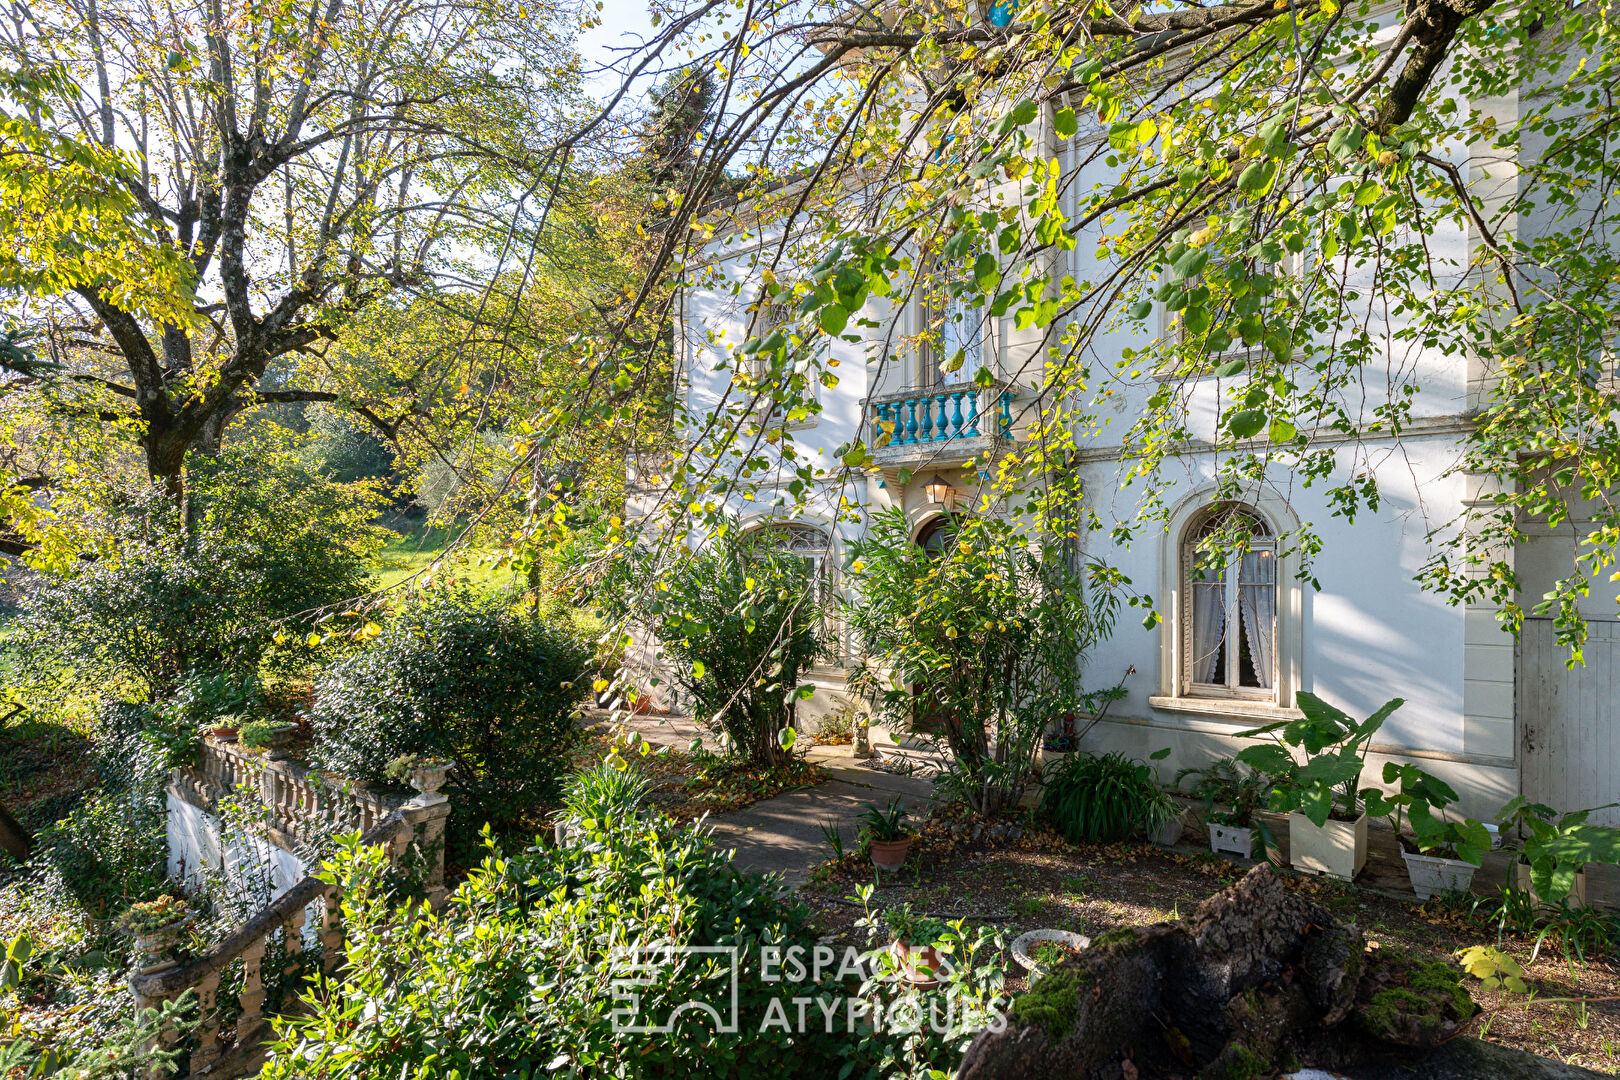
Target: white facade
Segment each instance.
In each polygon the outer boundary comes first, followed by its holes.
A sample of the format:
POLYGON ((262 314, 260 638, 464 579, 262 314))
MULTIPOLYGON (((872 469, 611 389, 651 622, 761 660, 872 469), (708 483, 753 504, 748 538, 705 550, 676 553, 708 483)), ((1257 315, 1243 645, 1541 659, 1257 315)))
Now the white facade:
MULTIPOLYGON (((1485 380, 1478 363, 1433 352, 1402 355, 1410 377, 1422 386, 1414 420, 1376 465, 1382 505, 1347 524, 1322 497, 1323 483, 1307 489, 1287 475, 1273 475, 1249 507, 1275 537, 1309 522, 1324 541, 1311 570, 1320 587, 1296 580, 1297 554, 1277 552, 1273 676, 1260 693, 1220 693, 1190 685, 1186 545, 1214 499, 1215 457, 1194 451, 1179 459, 1169 527, 1115 547, 1104 528, 1086 538, 1087 554, 1117 567, 1156 600, 1162 623, 1146 630, 1129 616, 1090 655, 1086 678, 1092 690, 1114 685, 1129 668, 1125 697, 1088 738, 1092 749, 1119 749, 1141 757, 1169 746, 1160 776, 1234 752, 1236 731, 1295 715, 1294 694, 1305 689, 1361 718, 1396 695, 1407 700, 1378 737, 1365 782, 1374 781, 1385 758, 1413 760, 1448 780, 1462 794, 1464 813, 1486 817, 1521 790, 1521 774, 1537 777, 1524 793, 1569 810, 1620 798, 1606 734, 1620 707, 1590 685, 1608 686, 1606 670, 1568 677, 1541 645, 1528 663, 1490 609, 1453 606, 1414 580, 1432 553, 1429 529, 1454 519, 1479 492, 1470 477, 1452 473, 1485 380), (1565 678, 1581 680, 1582 704, 1565 703, 1554 750, 1547 701, 1565 678), (1570 755, 1579 755, 1586 773, 1565 783, 1570 755), (1527 749, 1525 732, 1543 730, 1543 742, 1527 749)), ((976 436, 957 423, 955 410, 975 396, 970 386, 939 386, 951 439, 888 446, 874 453, 880 466, 842 492, 823 491, 796 520, 827 530, 833 563, 864 525, 835 515, 840 493, 862 511, 901 505, 918 531, 945 511, 922 491, 938 475, 970 499, 977 482, 959 463, 988 446, 996 401, 1006 391, 1016 440, 1044 344, 1039 332, 1015 332, 1009 319, 989 319, 978 345, 1001 383, 977 396, 983 425, 976 436)), ((930 383, 930 357, 892 346, 920 325, 922 304, 871 300, 862 314, 876 322, 863 344, 836 343, 838 384, 820 391, 821 415, 783 431, 820 471, 832 470, 836 446, 873 438, 873 420, 905 390, 930 383)), ((682 297, 676 334, 678 377, 689 408, 702 415, 726 398, 732 373, 717 369, 727 346, 749 338, 762 285, 749 268, 761 240, 733 233, 716 240, 709 253, 728 287, 691 288, 682 297)), ((1156 384, 1140 376, 1111 399, 1115 415, 1104 436, 1086 442, 1077 462, 1089 501, 1107 521, 1129 518, 1139 492, 1119 487, 1120 441, 1156 384)), ((1444 152, 1473 183, 1512 186, 1516 173, 1486 149, 1455 146, 1444 152)), ((1461 275, 1479 238, 1449 226, 1428 236, 1429 250, 1461 275)), ((752 499, 734 498, 729 508, 750 525, 784 519, 768 475, 752 499)), ((1193 389, 1192 413, 1198 435, 1213 436, 1217 395, 1229 389, 1211 375, 1193 389)), ((1053 271, 1083 280, 1096 276, 1095 245, 1084 237, 1053 271)), ((1128 329, 1104 329, 1093 340, 1097 356, 1146 344, 1128 329)), ((1536 580, 1550 576, 1558 554, 1549 541, 1522 552, 1536 580)), ((1609 641, 1616 607, 1608 600, 1592 609, 1595 641, 1609 641)), ((1086 133, 1066 142, 1051 138, 1049 154, 1072 166, 1086 133)), ((1588 660, 1620 671, 1620 642, 1588 660)), ((831 700, 840 685, 838 670, 817 673, 831 700)), ((1511 122, 1517 103, 1479 102, 1511 122)), ((1345 474, 1369 467, 1366 453, 1353 464, 1345 441, 1345 474)), ((1070 188, 1087 191, 1104 176, 1080 174, 1070 188)), ((1359 445, 1381 448, 1375 435, 1359 445)))

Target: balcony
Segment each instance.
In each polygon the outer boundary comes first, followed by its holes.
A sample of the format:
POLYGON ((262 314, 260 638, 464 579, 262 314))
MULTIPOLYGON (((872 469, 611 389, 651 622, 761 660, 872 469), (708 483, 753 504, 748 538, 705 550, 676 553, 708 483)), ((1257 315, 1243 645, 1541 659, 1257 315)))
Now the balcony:
POLYGON ((926 390, 912 390, 874 397, 869 404, 875 430, 874 443, 880 443, 886 433, 889 441, 873 447, 872 454, 878 464, 896 466, 913 462, 936 462, 942 464, 969 458, 989 449, 995 439, 1007 436, 1012 424, 1012 390, 1000 384, 984 389, 966 385, 955 385, 926 390))

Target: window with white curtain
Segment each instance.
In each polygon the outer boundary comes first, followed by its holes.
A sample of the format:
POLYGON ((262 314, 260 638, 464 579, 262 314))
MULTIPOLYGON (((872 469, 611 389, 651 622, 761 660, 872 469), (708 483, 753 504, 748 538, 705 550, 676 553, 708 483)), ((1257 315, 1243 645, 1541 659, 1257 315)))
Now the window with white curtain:
POLYGON ((1269 528, 1252 510, 1239 504, 1220 504, 1192 523, 1182 547, 1183 602, 1183 682, 1188 693, 1262 700, 1276 700, 1277 585, 1275 540, 1269 528))

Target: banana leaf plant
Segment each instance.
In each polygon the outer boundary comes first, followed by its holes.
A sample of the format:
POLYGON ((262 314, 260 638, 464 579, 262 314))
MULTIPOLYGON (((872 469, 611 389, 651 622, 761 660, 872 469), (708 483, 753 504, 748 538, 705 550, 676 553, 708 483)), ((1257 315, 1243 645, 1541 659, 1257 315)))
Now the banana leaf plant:
POLYGON ((1240 733, 1241 738, 1270 738, 1269 742, 1247 747, 1236 755, 1238 761, 1275 778, 1269 801, 1271 810, 1284 813, 1299 811, 1320 828, 1333 815, 1352 820, 1358 815, 1365 794, 1358 786, 1372 737, 1395 710, 1405 703, 1403 698, 1392 699, 1361 722, 1310 693, 1301 691, 1295 697, 1303 718, 1270 724, 1240 733))
POLYGON ((1448 784, 1414 764, 1389 762, 1383 768, 1383 783, 1396 789, 1390 794, 1372 787, 1361 792, 1369 815, 1389 818, 1397 838, 1410 843, 1420 852, 1441 852, 1444 856, 1479 866, 1490 847, 1490 835, 1481 822, 1472 819, 1450 820, 1444 816, 1444 808, 1458 801, 1457 793, 1448 784))
POLYGON ((1514 829, 1524 836, 1520 859, 1529 865, 1532 886, 1542 901, 1556 906, 1564 902, 1574 887, 1576 875, 1589 863, 1620 864, 1620 829, 1588 823, 1587 818, 1594 812, 1620 805, 1615 803, 1567 813, 1558 818, 1554 809, 1517 796, 1498 811, 1497 820, 1504 830, 1514 829))

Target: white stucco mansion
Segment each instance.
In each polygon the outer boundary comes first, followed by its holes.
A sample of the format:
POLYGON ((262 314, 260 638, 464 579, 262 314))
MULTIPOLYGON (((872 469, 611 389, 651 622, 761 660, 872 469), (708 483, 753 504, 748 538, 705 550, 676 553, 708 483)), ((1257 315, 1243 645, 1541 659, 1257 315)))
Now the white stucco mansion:
MULTIPOLYGON (((1112 686, 1127 672, 1126 696, 1088 738, 1088 748, 1142 755, 1170 746, 1161 776, 1233 751, 1236 731, 1295 714, 1295 694, 1309 690, 1360 718, 1395 695, 1407 699, 1375 743, 1371 779, 1384 759, 1414 759, 1458 788, 1467 814, 1488 815, 1520 791, 1564 810, 1619 800, 1620 633, 1607 581, 1592 588, 1587 666, 1569 671, 1547 621, 1530 619, 1519 641, 1500 629, 1492 609, 1454 607, 1413 580, 1430 553, 1426 533, 1478 495, 1477 481, 1450 472, 1486 386, 1478 363, 1426 353, 1402 358, 1422 386, 1416 418, 1380 470, 1381 508, 1346 525, 1319 494, 1280 474, 1241 507, 1215 504, 1213 455, 1190 452, 1179 460, 1169 528, 1119 548, 1105 530, 1091 534, 1088 552, 1116 566, 1156 599, 1163 621, 1150 630, 1128 617, 1091 655, 1086 674, 1092 687, 1112 686), (1235 510, 1248 516, 1255 539, 1251 555, 1221 574, 1200 574, 1187 554, 1213 513, 1235 510), (1297 579, 1298 555, 1270 543, 1305 521, 1325 539, 1313 571, 1320 588, 1297 579)), ((980 479, 961 463, 995 454, 997 439, 1018 440, 1049 338, 974 311, 959 323, 924 300, 898 304, 873 298, 861 315, 875 323, 862 343, 838 342, 837 386, 819 390, 819 415, 766 418, 824 471, 834 467, 834 449, 860 438, 871 445, 878 420, 895 422, 895 433, 861 483, 819 496, 798 516, 784 516, 767 476, 753 501, 734 499, 732 508, 750 527, 773 529, 835 576, 843 553, 865 526, 833 514, 839 493, 856 503, 858 519, 881 507, 902 507, 919 543, 926 544, 948 514, 971 504, 980 479), (938 358, 961 346, 971 359, 957 373, 941 374, 938 358), (900 347, 929 324, 939 328, 944 346, 900 347), (965 381, 980 361, 997 376, 987 390, 965 381)), ((771 232, 750 228, 745 207, 728 209, 707 255, 718 279, 679 297, 675 339, 678 392, 700 417, 726 401, 733 373, 721 364, 727 348, 759 332, 761 284, 751 267, 771 232)), ((1118 486, 1120 440, 1154 383, 1145 375, 1111 398, 1116 417, 1075 459, 1090 502, 1105 516, 1130 513, 1135 494, 1118 486)), ((1530 594, 1538 596, 1569 561, 1579 524, 1556 534, 1542 527, 1513 556, 1530 594)), ((1451 147, 1450 158, 1480 188, 1514 184, 1514 169, 1485 148, 1451 147)), ((1050 155, 1074 171, 1087 134, 1059 141, 1043 116, 1031 127, 1050 155)), ((1465 268, 1478 238, 1457 228, 1431 234, 1429 246, 1465 268)), ((1083 280, 1096 276, 1095 246, 1082 240, 1053 271, 1083 280)), ((1211 375, 1193 389, 1192 414, 1212 430, 1220 380, 1211 375)), ((832 708, 843 690, 842 671, 831 663, 816 671, 818 709, 832 708)), ((1106 330, 1093 340, 1099 356, 1142 344, 1125 331, 1106 330)), ((1475 102, 1513 123, 1518 101, 1475 102)), ((1073 186, 1088 191, 1100 177, 1081 174, 1073 186)))

